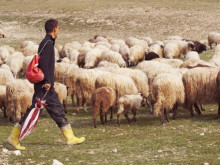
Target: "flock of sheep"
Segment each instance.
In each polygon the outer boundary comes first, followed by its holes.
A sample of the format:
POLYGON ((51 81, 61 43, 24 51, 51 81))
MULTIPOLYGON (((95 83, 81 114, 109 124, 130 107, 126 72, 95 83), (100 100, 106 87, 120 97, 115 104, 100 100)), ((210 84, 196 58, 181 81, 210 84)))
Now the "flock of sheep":
MULTIPOLYGON (((146 104, 150 109, 151 113, 161 117, 161 122, 163 125, 165 119, 169 122, 169 113, 173 112, 173 119, 177 118, 176 117, 178 105, 182 105, 190 111, 191 115, 194 115, 194 109, 199 115, 203 109, 203 105, 210 103, 220 103, 220 71, 219 73, 220 60, 220 33, 211 32, 208 36, 208 44, 212 49, 212 44, 216 44, 215 53, 210 61, 207 62, 200 59, 199 54, 206 50, 206 45, 198 41, 189 40, 178 36, 171 36, 163 41, 158 41, 148 37, 138 38, 130 37, 125 40, 109 37, 102 35, 96 35, 91 39, 83 43, 75 42, 67 43, 63 45, 56 45, 55 50, 56 61, 55 68, 55 89, 66 112, 67 95, 72 98, 72 106, 76 107, 78 113, 82 107, 87 112, 87 103, 90 102, 91 107, 93 114, 94 127, 96 127, 96 117, 100 112, 100 119, 103 125, 107 120, 107 112, 111 108, 111 120, 114 110, 117 106, 117 121, 120 125, 120 114, 123 113, 129 122, 136 121, 136 113, 138 109, 146 104), (129 110, 133 115, 131 120, 128 115, 129 110), (181 55, 184 55, 185 61, 180 60, 181 55), (74 100, 75 95, 77 99, 76 104, 74 100)), ((20 50, 16 50, 9 46, 0 46, 0 107, 3 111, 5 117, 14 122, 19 120, 31 104, 34 90, 33 85, 25 79, 19 79, 24 73, 28 65, 38 50, 38 45, 31 41, 25 41, 20 45, 20 50)), ((1 31, 0 38, 5 36, 1 31)))

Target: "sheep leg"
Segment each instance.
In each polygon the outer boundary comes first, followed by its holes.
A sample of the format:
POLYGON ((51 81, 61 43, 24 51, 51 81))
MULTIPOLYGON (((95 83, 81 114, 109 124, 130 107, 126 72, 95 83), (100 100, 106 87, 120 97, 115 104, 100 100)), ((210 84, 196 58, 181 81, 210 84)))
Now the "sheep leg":
POLYGON ((72 103, 73 108, 74 106, 74 94, 72 94, 71 97, 72 103))
POLYGON ((169 110, 166 110, 164 107, 164 114, 167 122, 171 121, 169 119, 169 110))
POLYGON ((77 97, 77 103, 76 110, 79 114, 80 107, 82 100, 82 98, 77 97))
POLYGON ((6 107, 3 107, 3 109, 4 117, 7 118, 6 111, 6 107))
POLYGON ((128 116, 128 111, 124 111, 124 115, 130 124, 131 120, 132 121, 128 116))
POLYGON ((200 108, 202 111, 205 111, 205 109, 201 103, 200 108))
POLYGON ((120 114, 118 114, 117 117, 117 123, 120 127, 120 114))
POLYGON ((192 105, 190 105, 189 104, 188 109, 190 112, 192 117, 194 117, 195 116, 193 110, 192 105))
POLYGON ((102 111, 100 114, 100 119, 103 126, 105 124, 104 119, 105 113, 102 111))
POLYGON ((113 118, 113 107, 111 107, 111 111, 110 120, 114 119, 113 118))
POLYGON ((136 110, 132 110, 133 116, 132 121, 136 122, 136 110))
POLYGON ((194 104, 195 110, 198 114, 199 115, 201 115, 201 112, 197 104, 197 103, 194 104))
POLYGON ((86 99, 84 97, 83 99, 83 104, 82 102, 83 106, 83 110, 86 112, 88 112, 87 109, 86 99))
POLYGON ((173 120, 175 120, 177 115, 178 103, 176 103, 173 108, 172 110, 173 114, 173 120))
POLYGON ((91 108, 93 109, 93 118, 94 128, 97 128, 96 122, 96 118, 99 112, 100 108, 101 107, 95 107, 91 108))
POLYGON ((218 105, 218 113, 220 116, 220 102, 218 105))
POLYGON ((162 125, 164 125, 164 110, 163 105, 160 110, 161 122, 162 125))

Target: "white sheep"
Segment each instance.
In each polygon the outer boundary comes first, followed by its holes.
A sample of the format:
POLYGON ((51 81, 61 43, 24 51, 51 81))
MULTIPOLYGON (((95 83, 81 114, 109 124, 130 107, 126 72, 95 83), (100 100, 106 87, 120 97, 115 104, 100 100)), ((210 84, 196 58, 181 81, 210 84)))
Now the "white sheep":
POLYGON ((7 112, 7 116, 9 120, 13 122, 18 121, 16 122, 20 121, 21 117, 23 117, 26 112, 30 107, 32 103, 32 101, 33 93, 29 92, 25 90, 19 89, 18 89, 14 91, 11 101, 11 103, 12 104, 8 105, 7 112))
POLYGON ((6 60, 9 56, 10 54, 14 52, 14 51, 9 49, 12 49, 10 47, 2 46, 0 48, 0 59, 4 62, 6 62, 6 60))
POLYGON ((67 113, 67 109, 66 111, 67 105, 67 89, 66 85, 59 83, 55 82, 57 83, 54 83, 54 88, 55 90, 58 95, 59 100, 62 105, 63 105, 65 113, 67 113))
POLYGON ((0 68, 0 85, 5 85, 10 82, 14 80, 14 78, 11 72, 7 70, 0 68))
POLYGON ((141 45, 135 45, 131 47, 130 48, 130 57, 129 55, 130 61, 131 61, 135 64, 136 64, 141 61, 143 61, 143 60, 145 56, 145 51, 143 46, 141 45))
POLYGON ((200 60, 200 56, 199 56, 198 52, 194 51, 189 51, 186 56, 186 58, 185 56, 186 60, 191 59, 200 60))
POLYGON ((76 50, 71 49, 68 51, 68 55, 67 56, 72 63, 77 65, 78 58, 79 52, 76 50))
POLYGON ((2 110, 5 118, 7 118, 6 111, 7 104, 6 101, 6 86, 4 85, 0 85, 0 107, 2 110))
POLYGON ((11 71, 10 67, 6 64, 2 64, 0 67, 0 68, 8 71, 11 72, 11 71))
POLYGON ((193 49, 194 45, 192 42, 181 41, 175 40, 177 41, 172 41, 167 43, 166 45, 165 43, 164 52, 164 57, 167 58, 171 59, 174 58, 181 58, 179 57, 183 54, 184 56, 190 51, 193 49))
POLYGON ((133 81, 129 76, 122 75, 120 74, 110 73, 106 73, 97 77, 95 83, 96 88, 103 87, 110 87, 114 89, 118 92, 118 96, 120 97, 124 95, 137 94, 138 92, 138 90, 133 81))
POLYGON ((100 58, 102 55, 102 53, 104 49, 96 48, 95 48, 91 50, 86 54, 85 59, 85 66, 83 67, 88 68, 92 68, 96 66, 97 66, 98 63, 100 58))
POLYGON ((76 90, 77 102, 77 106, 76 111, 79 112, 80 105, 81 106, 83 106, 84 111, 87 111, 86 102, 86 100, 90 100, 93 92, 96 88, 95 84, 96 80, 97 77, 101 75, 105 75, 109 73, 104 71, 92 69, 81 69, 80 72, 80 74, 78 74, 76 82, 76 90))
POLYGON ((24 56, 30 56, 38 54, 38 51, 39 45, 33 44, 28 44, 27 46, 22 49, 21 50, 24 56))
POLYGON ((149 53, 152 52, 153 52, 159 55, 160 58, 164 57, 163 56, 163 46, 162 46, 158 44, 152 44, 149 48, 149 53))
POLYGON ((213 57, 211 58, 209 62, 216 65, 216 66, 220 67, 220 44, 216 46, 215 49, 215 53, 213 57))
POLYGON ((99 62, 100 63, 96 66, 98 67, 102 67, 106 68, 109 67, 116 68, 120 68, 118 64, 109 62, 107 61, 103 61, 99 62))
POLYGON ((4 29, 0 29, 0 38, 5 38, 5 34, 3 30, 4 29))
POLYGON ((143 99, 141 95, 142 94, 138 94, 136 95, 125 95, 119 98, 118 103, 117 120, 119 126, 120 124, 120 115, 123 111, 125 116, 128 121, 128 122, 135 121, 136 121, 136 113, 138 109, 140 109, 141 104, 143 99), (133 117, 131 120, 128 116, 129 111, 132 112, 133 116, 133 117))
POLYGON ((104 50, 101 56, 98 61, 107 61, 109 62, 118 64, 120 67, 126 67, 126 63, 122 57, 118 52, 115 52, 111 50, 106 50, 105 52, 104 50))
MULTIPOLYGON (((162 73, 155 77, 152 84, 152 94, 154 99, 155 99, 154 109, 154 113, 157 117, 159 115, 161 118, 161 123, 164 124, 164 113, 166 118, 166 119, 169 123, 169 119, 168 116, 169 110, 171 110, 178 104, 184 104, 185 97, 184 84, 183 86, 182 76, 175 74, 166 73, 162 73)), ((174 110, 173 118, 175 119, 176 115, 176 111, 174 110)))
POLYGON ((183 61, 179 59, 171 59, 161 58, 157 58, 152 61, 156 61, 166 64, 168 64, 174 68, 180 68, 183 63, 183 61))
POLYGON ((220 44, 220 33, 212 32, 211 31, 208 35, 208 44, 212 50, 212 44, 214 43, 217 44, 215 45, 220 44))
POLYGON ((116 44, 112 44, 110 48, 110 50, 114 51, 119 53, 120 49, 120 45, 116 44))
POLYGON ((150 37, 143 37, 142 39, 147 42, 148 46, 151 46, 153 42, 153 39, 150 37))
MULTIPOLYGON (((217 88, 217 77, 219 70, 218 68, 204 67, 198 67, 188 70, 183 76, 183 81, 185 89, 185 104, 191 113, 192 117, 194 115, 193 112, 192 106, 196 103, 200 105, 205 104, 218 103, 219 101, 218 93, 217 88)), ((199 115, 201 112, 199 113, 198 111, 199 115)))
POLYGON ((26 56, 23 62, 23 72, 25 73, 27 68, 32 60, 34 56, 34 55, 30 56, 26 56))
POLYGON ((36 45, 36 43, 32 41, 26 41, 22 42, 22 43, 20 47, 20 49, 23 49, 29 45, 36 45))
POLYGON ((168 35, 167 40, 183 40, 184 38, 180 36, 169 36, 168 35))
POLYGON ((20 76, 21 71, 22 73, 23 67, 23 62, 25 58, 23 54, 20 52, 15 52, 7 58, 7 60, 6 64, 10 67, 11 71, 15 78, 20 76))

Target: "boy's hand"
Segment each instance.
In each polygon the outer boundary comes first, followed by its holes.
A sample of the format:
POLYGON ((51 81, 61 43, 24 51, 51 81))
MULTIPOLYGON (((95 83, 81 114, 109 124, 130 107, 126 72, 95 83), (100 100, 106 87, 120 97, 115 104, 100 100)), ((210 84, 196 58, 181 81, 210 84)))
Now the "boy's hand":
POLYGON ((50 85, 52 84, 44 84, 44 87, 47 92, 50 88, 52 86, 50 85))

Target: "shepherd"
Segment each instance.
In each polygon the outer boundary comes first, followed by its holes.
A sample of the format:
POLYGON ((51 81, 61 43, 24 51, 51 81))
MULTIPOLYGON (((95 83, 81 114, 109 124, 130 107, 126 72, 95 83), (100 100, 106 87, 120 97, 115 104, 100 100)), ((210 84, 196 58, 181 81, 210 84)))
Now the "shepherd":
POLYGON ((54 19, 50 19, 45 22, 45 26, 46 36, 41 42, 39 46, 38 52, 40 56, 39 65, 38 67, 41 69, 44 74, 44 80, 38 83, 34 84, 34 90, 35 92, 33 96, 32 103, 31 107, 27 111, 21 119, 14 127, 10 135, 7 139, 7 142, 11 145, 16 149, 21 150, 25 150, 25 147, 21 146, 19 142, 19 138, 21 131, 22 125, 29 113, 35 106, 36 102, 36 98, 41 98, 45 95, 46 104, 45 108, 47 110, 51 117, 56 123, 60 129, 62 133, 66 139, 68 145, 79 144, 85 141, 84 137, 79 138, 75 137, 70 124, 65 116, 64 109, 58 98, 58 96, 54 88, 54 77, 55 61, 54 44, 59 32, 59 28, 58 21, 54 19))

